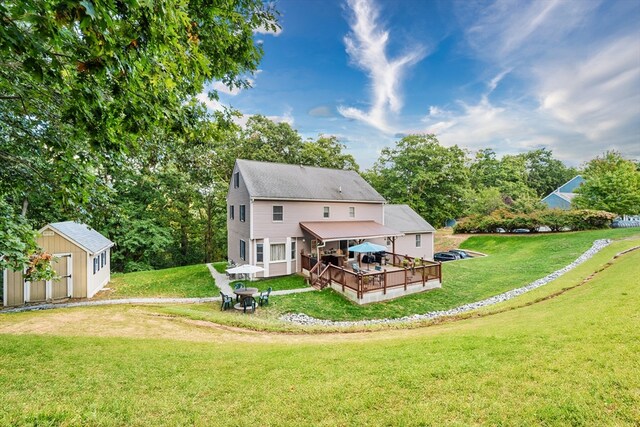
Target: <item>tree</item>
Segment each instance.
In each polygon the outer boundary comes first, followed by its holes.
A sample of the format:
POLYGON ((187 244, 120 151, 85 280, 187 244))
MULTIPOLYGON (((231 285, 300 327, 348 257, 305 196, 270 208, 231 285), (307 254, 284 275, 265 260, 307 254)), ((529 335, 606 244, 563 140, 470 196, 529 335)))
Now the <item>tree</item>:
MULTIPOLYGON (((245 75, 255 70, 262 55, 262 47, 253 39, 253 31, 259 28, 275 29, 277 25, 273 8, 259 0, 231 0, 222 4, 200 0, 164 0, 151 2, 119 1, 57 1, 9 0, 0 4, 0 158, 5 167, 0 168, 0 199, 10 206, 11 212, 29 216, 31 225, 41 225, 52 217, 91 220, 94 207, 107 203, 101 198, 110 191, 107 180, 125 161, 131 161, 140 144, 155 134, 189 134, 193 132, 191 104, 208 80, 221 80, 230 86, 247 86, 245 75)), ((170 155, 171 151, 162 145, 158 143, 160 155, 170 155)), ((17 223, 12 221, 2 225, 10 228, 17 223)))
POLYGON ((407 203, 418 213, 436 226, 443 224, 446 219, 459 217, 463 213, 465 191, 469 186, 468 169, 464 166, 467 160, 465 152, 457 146, 445 147, 440 145, 434 134, 407 136, 398 141, 394 148, 384 148, 373 168, 364 175, 380 193, 392 203, 407 203))
POLYGON ((610 151, 586 163, 583 175, 585 182, 576 191, 577 195, 572 201, 572 205, 578 208, 610 211, 619 215, 640 213, 640 173, 637 168, 637 164, 632 161, 623 158, 621 154, 615 151, 610 151))
POLYGON ((540 198, 545 196, 553 191, 561 185, 577 175, 578 171, 574 168, 567 167, 564 163, 552 157, 552 151, 543 148, 541 149, 533 150, 520 155, 524 158, 527 175, 527 183, 530 188, 534 190, 536 195, 540 198))

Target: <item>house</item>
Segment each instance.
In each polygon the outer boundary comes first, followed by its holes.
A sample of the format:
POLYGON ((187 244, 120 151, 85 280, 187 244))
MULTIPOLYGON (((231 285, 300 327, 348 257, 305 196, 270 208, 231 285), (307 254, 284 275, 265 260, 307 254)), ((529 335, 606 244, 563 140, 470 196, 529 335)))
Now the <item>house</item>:
POLYGON ((384 225, 403 233, 403 236, 397 237, 395 241, 395 248, 392 248, 392 243, 390 239, 381 244, 386 244, 388 251, 410 256, 416 258, 433 259, 434 249, 434 239, 435 229, 423 218, 410 207, 404 203, 400 205, 384 205, 384 225))
POLYGON ((542 199, 542 202, 546 204, 550 208, 562 209, 567 210, 571 208, 571 201, 576 195, 575 190, 586 181, 579 175, 576 176, 564 184, 542 199))
POLYGON ((31 302, 41 302, 69 298, 91 298, 110 281, 110 249, 115 244, 101 234, 84 224, 69 221, 49 224, 39 230, 39 236, 37 242, 44 251, 53 255, 55 259, 53 266, 60 279, 51 281, 30 282, 23 280, 22 272, 7 270, 3 271, 3 306, 16 306, 31 302))
MULTIPOLYGON (((325 285, 347 282, 342 288, 351 287, 360 303, 364 294, 364 281, 360 278, 359 286, 352 280, 357 274, 351 266, 361 261, 360 254, 349 252, 348 248, 368 240, 373 242, 389 240, 391 253, 395 254, 396 239, 405 236, 403 232, 392 227, 385 222, 385 199, 355 171, 351 171, 286 164, 252 161, 238 159, 235 164, 227 197, 228 258, 239 264, 251 264, 265 268, 260 277, 282 276, 304 271, 312 275, 312 284, 319 279, 325 285), (329 266, 346 272, 341 278, 331 277, 329 266), (326 265, 322 274, 317 270, 326 265)), ((429 280, 437 280, 439 286, 439 263, 431 263, 438 268, 423 274, 420 270, 395 281, 393 286, 403 286, 407 292, 407 281, 421 282, 424 288, 429 280)), ((422 254, 433 254, 433 239, 425 235, 422 254)), ((380 278, 376 282, 383 293, 387 296, 387 281, 380 278)), ((419 228, 409 230, 415 246, 416 235, 426 231, 419 228)), ((392 257, 392 262, 400 263, 406 254, 392 257)))

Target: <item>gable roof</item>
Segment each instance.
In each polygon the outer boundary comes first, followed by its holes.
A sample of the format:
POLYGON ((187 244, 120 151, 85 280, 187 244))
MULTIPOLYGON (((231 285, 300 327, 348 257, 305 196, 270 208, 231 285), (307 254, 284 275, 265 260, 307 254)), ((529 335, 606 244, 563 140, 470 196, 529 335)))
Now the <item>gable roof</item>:
POLYGON ((583 183, 585 182, 584 178, 580 175, 576 176, 559 187, 551 193, 544 197, 541 201, 543 202, 547 201, 554 196, 559 197, 571 204, 572 199, 578 194, 573 191, 577 188, 583 183))
POLYGON ((254 161, 238 159, 236 165, 242 176, 250 196, 254 198, 262 199, 344 201, 359 201, 385 203, 385 199, 355 171, 276 163, 254 161))
POLYGON ((384 225, 405 233, 435 232, 435 229, 430 224, 410 207, 405 204, 399 205, 384 205, 384 225))
POLYGON ((64 237, 73 242, 88 252, 93 254, 114 246, 114 243, 98 232, 85 224, 79 223, 72 221, 67 221, 65 222, 51 223, 41 229, 40 233, 47 228, 50 228, 56 231, 64 237))

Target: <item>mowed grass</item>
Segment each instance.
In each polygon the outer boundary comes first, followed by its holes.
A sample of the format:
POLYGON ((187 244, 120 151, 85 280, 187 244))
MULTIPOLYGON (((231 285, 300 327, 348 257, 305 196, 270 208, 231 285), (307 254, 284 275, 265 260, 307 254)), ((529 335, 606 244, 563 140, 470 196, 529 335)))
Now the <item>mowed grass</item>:
MULTIPOLYGON (((640 250, 623 256, 586 283, 549 300, 493 315, 418 329, 359 334, 304 336, 211 331, 209 342, 189 342, 160 339, 1 335, 0 340, 0 425, 192 425, 235 426, 498 425, 586 425, 635 426, 640 419, 640 288, 640 250)), ((7 316, 12 323, 27 322, 49 313, 24 313, 7 316)), ((564 280, 566 285, 581 283, 582 276, 564 280)), ((121 307, 102 307, 117 316, 121 307)))
POLYGON ((525 285, 565 266, 573 261, 591 246, 594 240, 605 238, 619 239, 640 234, 639 229, 612 229, 583 232, 519 236, 487 235, 471 237, 462 244, 462 248, 483 252, 490 256, 446 263, 442 265, 443 288, 384 302, 360 306, 347 300, 331 289, 326 289, 321 292, 288 295, 275 298, 268 309, 276 313, 301 312, 317 318, 337 320, 352 320, 402 317, 408 315, 448 309, 479 300, 525 285))
POLYGON ((205 264, 148 271, 136 272, 123 274, 119 273, 112 274, 112 279, 108 286, 112 290, 107 297, 112 298, 145 297, 205 297, 218 296, 218 289, 212 276, 205 264))

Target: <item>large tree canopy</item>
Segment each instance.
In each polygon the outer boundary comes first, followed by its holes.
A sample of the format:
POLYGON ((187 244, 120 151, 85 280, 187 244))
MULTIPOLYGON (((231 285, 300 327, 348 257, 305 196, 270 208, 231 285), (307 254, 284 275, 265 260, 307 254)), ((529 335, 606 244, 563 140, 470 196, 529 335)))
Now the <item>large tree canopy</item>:
POLYGON ((404 137, 392 148, 384 148, 378 160, 370 172, 364 175, 380 193, 391 202, 408 204, 436 227, 443 225, 446 219, 456 217, 463 211, 465 191, 469 184, 466 153, 457 146, 445 147, 440 145, 435 135, 412 135, 404 137))
POLYGON ((216 78, 231 86, 246 86, 245 76, 255 70, 262 55, 262 49, 253 38, 254 29, 276 27, 275 12, 260 0, 165 0, 150 2, 119 0, 69 2, 58 0, 10 0, 0 3, 0 162, 0 197, 11 210, 11 219, 17 214, 28 217, 33 224, 62 219, 89 219, 95 207, 104 205, 114 187, 110 181, 125 162, 133 162, 140 147, 153 138, 160 156, 171 155, 173 147, 164 144, 166 135, 181 135, 167 140, 171 143, 189 143, 204 117, 193 100, 207 82, 216 78))
POLYGON ((604 210, 621 215, 628 214, 640 214, 640 172, 637 164, 622 157, 619 152, 611 151, 588 162, 583 174, 586 182, 575 191, 579 194, 572 201, 573 205, 580 208, 604 210))

